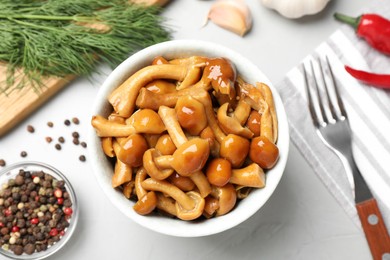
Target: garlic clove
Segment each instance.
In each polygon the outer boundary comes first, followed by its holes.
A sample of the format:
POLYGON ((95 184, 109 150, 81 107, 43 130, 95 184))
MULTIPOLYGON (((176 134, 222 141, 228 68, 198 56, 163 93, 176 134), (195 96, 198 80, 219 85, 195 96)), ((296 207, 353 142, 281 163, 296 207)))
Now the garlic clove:
POLYGON ((209 11, 208 15, 208 19, 215 23, 217 25, 223 28, 233 32, 241 36, 243 36, 251 29, 252 25, 252 16, 248 7, 243 0, 219 0, 212 5, 209 11))

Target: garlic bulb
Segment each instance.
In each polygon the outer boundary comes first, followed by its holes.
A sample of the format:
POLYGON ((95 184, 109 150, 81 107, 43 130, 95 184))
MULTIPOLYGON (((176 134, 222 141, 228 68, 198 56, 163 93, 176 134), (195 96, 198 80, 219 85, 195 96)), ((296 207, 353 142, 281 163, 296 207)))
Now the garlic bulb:
POLYGON ((243 36, 251 29, 252 25, 252 17, 250 11, 248 7, 243 0, 219 0, 212 5, 210 9, 208 14, 208 18, 216 24, 221 27, 231 31, 241 36, 243 36))
POLYGON ((319 12, 324 9, 327 4, 330 0, 261 0, 262 4, 267 7, 273 9, 277 11, 282 15, 288 18, 299 18, 305 15, 314 14, 319 12))

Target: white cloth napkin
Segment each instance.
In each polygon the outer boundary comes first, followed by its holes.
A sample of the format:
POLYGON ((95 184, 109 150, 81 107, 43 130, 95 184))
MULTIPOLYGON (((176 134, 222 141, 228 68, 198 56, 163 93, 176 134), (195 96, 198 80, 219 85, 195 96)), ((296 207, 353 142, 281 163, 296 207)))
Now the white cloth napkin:
MULTIPOLYGON (((376 51, 363 40, 356 35, 354 29, 348 26, 342 26, 335 32, 310 55, 302 61, 309 68, 309 60, 317 57, 324 59, 325 55, 329 57, 333 73, 348 114, 353 135, 353 150, 356 163, 378 203, 386 224, 390 232, 390 91, 374 88, 359 82, 349 75, 344 68, 345 63, 355 68, 364 70, 390 74, 390 57, 376 51)), ((322 143, 315 131, 308 109, 301 63, 286 75, 285 79, 276 85, 286 109, 290 127, 291 139, 323 182, 357 225, 361 225, 356 210, 351 188, 342 165, 338 158, 322 143)), ((390 1, 381 1, 374 6, 369 7, 363 12, 380 14, 390 19, 390 1)))

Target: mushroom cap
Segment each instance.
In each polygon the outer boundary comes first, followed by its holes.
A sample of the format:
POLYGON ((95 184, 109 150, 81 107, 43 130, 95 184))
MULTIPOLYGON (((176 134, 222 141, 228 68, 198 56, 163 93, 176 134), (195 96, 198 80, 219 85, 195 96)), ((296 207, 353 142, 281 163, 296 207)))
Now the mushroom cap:
POLYGON ((193 173, 202 169, 208 159, 210 150, 208 141, 200 138, 195 138, 183 144, 174 152, 173 156, 173 160, 170 165, 182 176, 188 176, 193 173))
POLYGON ((276 163, 278 159, 279 155, 279 150, 277 146, 266 137, 264 136, 260 136, 252 139, 250 147, 249 156, 252 161, 258 164, 261 168, 265 169, 269 169, 273 167, 276 163))
POLYGON ((118 153, 116 154, 118 159, 124 163, 132 167, 138 167, 142 165, 143 160, 143 156, 145 152, 148 148, 148 145, 145 139, 142 135, 138 134, 133 134, 128 137, 122 141, 120 143, 120 148, 118 153))
POLYGON ((208 65, 204 69, 204 76, 211 80, 211 84, 215 91, 220 93, 229 95, 231 99, 235 97, 235 92, 234 83, 236 79, 236 75, 237 75, 235 66, 233 65, 231 61, 226 58, 213 58, 208 60, 208 65))
POLYGON ((191 135, 199 135, 202 130, 207 126, 207 119, 204 108, 202 103, 190 96, 186 95, 179 98, 176 104, 175 108, 178 120, 181 126, 191 135))
POLYGON ((154 111, 150 109, 141 109, 137 111, 129 118, 128 123, 129 124, 133 126, 137 133, 157 134, 161 134, 162 132, 166 130, 164 124, 158 114, 154 111))
POLYGON ((209 162, 207 166, 206 173, 207 178, 210 183, 211 184, 216 186, 221 187, 225 185, 229 182, 231 175, 231 164, 228 160, 221 158, 214 158, 209 162))
POLYGON ((261 115, 258 111, 252 110, 250 114, 246 124, 247 128, 251 130, 255 137, 260 135, 260 129, 261 115))
POLYGON ((193 200, 195 204, 195 207, 189 210, 184 209, 177 201, 176 204, 177 217, 183 220, 193 220, 197 218, 202 215, 205 204, 205 201, 198 192, 190 191, 185 194, 189 197, 189 198, 193 200))
POLYGON ((176 148, 176 147, 171 138, 169 135, 170 134, 164 134, 159 137, 155 146, 156 149, 163 155, 171 155, 175 152, 176 148))
POLYGON ((220 156, 230 161, 232 165, 233 168, 237 168, 241 166, 244 162, 248 154, 249 150, 250 144, 249 140, 240 136, 232 134, 228 134, 223 140, 220 147, 220 156))

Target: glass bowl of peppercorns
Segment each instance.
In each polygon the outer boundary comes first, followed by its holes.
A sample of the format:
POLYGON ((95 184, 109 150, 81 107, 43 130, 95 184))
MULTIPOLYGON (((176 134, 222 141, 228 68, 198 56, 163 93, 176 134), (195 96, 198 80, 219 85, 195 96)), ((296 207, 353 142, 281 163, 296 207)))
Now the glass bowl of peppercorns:
POLYGON ((62 173, 53 167, 43 163, 37 162, 23 162, 11 165, 0 172, 0 253, 12 259, 42 259, 52 255, 64 246, 72 235, 77 224, 78 216, 78 208, 76 195, 70 183, 62 173))

